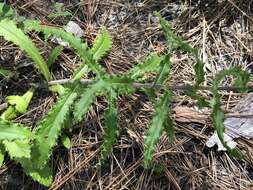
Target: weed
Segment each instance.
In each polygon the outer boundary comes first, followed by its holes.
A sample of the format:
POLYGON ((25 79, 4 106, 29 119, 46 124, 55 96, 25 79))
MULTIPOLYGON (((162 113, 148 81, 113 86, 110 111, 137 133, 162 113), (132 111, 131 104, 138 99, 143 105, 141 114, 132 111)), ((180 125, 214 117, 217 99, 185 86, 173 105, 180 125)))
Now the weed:
MULTIPOLYGON (((200 107, 208 106, 212 108, 212 117, 215 128, 222 143, 228 148, 223 138, 224 126, 223 127, 224 114, 220 107, 220 97, 218 91, 218 85, 223 78, 227 75, 232 75, 236 77, 235 85, 245 91, 249 78, 249 74, 239 68, 233 68, 219 72, 214 78, 212 88, 213 98, 211 102, 207 101, 204 97, 197 95, 197 91, 204 80, 204 75, 203 64, 199 58, 197 50, 193 48, 173 33, 168 22, 158 14, 169 47, 165 55, 152 54, 143 63, 139 63, 127 73, 120 76, 107 74, 105 70, 99 63, 102 58, 110 49, 112 45, 112 40, 108 32, 105 28, 101 29, 92 47, 88 47, 87 43, 67 32, 59 28, 43 25, 39 21, 31 20, 25 20, 22 24, 23 30, 19 29, 14 21, 6 17, 0 21, 0 35, 17 45, 23 50, 33 59, 35 66, 48 82, 52 77, 48 69, 55 60, 61 51, 63 47, 58 47, 52 51, 47 62, 43 59, 38 50, 26 33, 30 31, 36 31, 44 34, 46 39, 50 36, 60 38, 69 43, 71 47, 75 49, 77 54, 81 59, 83 63, 73 74, 72 79, 72 83, 66 87, 59 85, 52 86, 51 91, 58 92, 59 96, 57 101, 50 111, 36 124, 35 130, 31 131, 29 127, 23 125, 12 121, 19 113, 24 113, 32 96, 31 92, 22 96, 13 96, 6 99, 10 106, 3 114, 0 120, 0 161, 2 164, 4 155, 7 152, 13 160, 21 164, 25 172, 42 185, 49 186, 52 182, 53 178, 51 168, 49 162, 53 149, 57 144, 60 136, 65 147, 70 147, 70 142, 69 138, 62 134, 62 130, 82 121, 94 100, 98 96, 104 96, 107 100, 108 105, 104 115, 105 122, 105 131, 100 157, 102 163, 109 155, 112 149, 113 145, 117 140, 119 130, 117 100, 120 95, 131 94, 135 92, 134 84, 136 81, 141 82, 145 81, 147 73, 153 72, 157 74, 153 84, 164 85, 170 73, 171 65, 170 59, 174 50, 180 50, 189 53, 197 60, 194 66, 196 77, 195 85, 190 87, 186 90, 186 94, 197 100, 200 107), (87 86, 81 85, 80 80, 89 71, 93 72, 95 77, 92 78, 92 83, 87 86), (12 115, 7 117, 6 114, 11 107, 12 115), (74 119, 69 118, 73 115, 74 119)), ((150 168, 155 147, 158 142, 161 135, 164 131, 168 134, 171 140, 174 138, 174 122, 170 113, 170 105, 173 95, 170 89, 164 87, 162 96, 157 98, 154 93, 155 89, 146 89, 144 86, 143 92, 148 94, 155 106, 155 112, 150 124, 145 140, 144 159, 144 168, 150 168)), ((231 155, 241 159, 241 154, 234 150, 228 149, 231 155)))

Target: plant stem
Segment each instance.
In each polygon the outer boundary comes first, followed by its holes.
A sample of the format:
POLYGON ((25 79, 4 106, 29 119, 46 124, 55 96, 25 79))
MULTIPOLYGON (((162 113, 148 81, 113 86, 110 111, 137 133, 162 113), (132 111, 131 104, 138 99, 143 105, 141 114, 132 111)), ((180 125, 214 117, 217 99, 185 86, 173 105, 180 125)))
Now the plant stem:
MULTIPOLYGON (((151 83, 133 83, 132 85, 133 87, 138 89, 141 88, 162 89, 179 90, 185 90, 190 87, 188 86, 190 85, 163 85, 151 83)), ((56 80, 48 82, 48 84, 49 86, 57 84, 68 84, 74 82, 70 79, 59 79, 61 80, 56 80)), ((240 90, 240 88, 232 86, 222 86, 218 87, 218 90, 231 91, 235 91, 240 90)), ((89 85, 93 83, 93 80, 87 79, 81 79, 80 82, 84 85, 89 85)), ((211 87, 209 86, 200 86, 199 85, 198 90, 211 90, 211 87)), ((251 84, 247 86, 247 89, 252 90, 253 90, 253 84, 251 84)))
MULTIPOLYGON (((188 86, 190 85, 163 85, 151 83, 132 83, 132 85, 133 87, 138 89, 142 88, 161 89, 180 90, 185 90, 190 87, 188 86)), ((74 81, 70 79, 61 79, 59 80, 49 81, 48 84, 50 86, 58 84, 62 84, 61 85, 73 83, 74 81)), ((236 91, 241 90, 237 87, 231 86, 222 86, 218 87, 218 90, 231 91, 236 91)), ((81 79, 80 82, 84 85, 89 85, 93 83, 93 80, 89 79, 81 79)), ((210 91, 212 87, 208 86, 200 86, 199 85, 198 90, 206 90, 210 91)), ((0 104, 0 111, 5 109, 9 105, 6 103, 2 103, 4 104, 0 104)), ((253 85, 251 82, 250 85, 247 86, 247 89, 252 90, 253 90, 253 85)))

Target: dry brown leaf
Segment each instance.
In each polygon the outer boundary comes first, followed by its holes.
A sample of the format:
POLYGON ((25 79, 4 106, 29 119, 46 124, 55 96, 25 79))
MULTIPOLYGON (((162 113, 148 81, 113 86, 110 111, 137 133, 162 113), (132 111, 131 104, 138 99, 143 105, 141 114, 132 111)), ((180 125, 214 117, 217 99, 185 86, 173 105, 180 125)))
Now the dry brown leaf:
POLYGON ((186 123, 197 123, 204 124, 208 121, 209 115, 208 113, 203 113, 199 111, 195 110, 192 108, 185 106, 175 106, 177 107, 173 108, 173 112, 175 113, 175 120, 179 122, 186 123))

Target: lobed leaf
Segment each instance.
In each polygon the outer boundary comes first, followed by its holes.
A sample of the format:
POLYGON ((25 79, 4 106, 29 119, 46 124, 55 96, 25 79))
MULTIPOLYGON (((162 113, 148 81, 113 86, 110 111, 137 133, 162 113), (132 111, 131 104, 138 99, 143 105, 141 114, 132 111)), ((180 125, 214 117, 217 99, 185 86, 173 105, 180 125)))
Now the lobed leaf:
POLYGON ((12 123, 7 121, 0 118, 0 140, 15 140, 19 139, 20 140, 28 139, 32 139, 34 136, 32 132, 27 128, 24 125, 20 124, 12 123))
POLYGON ((65 41, 69 43, 77 52, 77 55, 82 59, 83 63, 78 70, 77 70, 72 78, 79 80, 87 71, 86 65, 87 65, 89 69, 96 73, 99 76, 103 76, 105 72, 103 68, 99 65, 97 63, 93 58, 92 54, 89 50, 87 44, 82 42, 81 39, 74 36, 70 33, 65 31, 62 29, 50 26, 42 25, 37 21, 26 20, 24 23, 24 27, 25 31, 31 31, 33 30, 38 32, 42 32, 48 37, 52 35, 55 37, 60 38, 65 41))
POLYGON ((49 18, 64 17, 68 16, 72 16, 72 13, 71 13, 67 11, 64 11, 62 12, 50 13, 50 14, 46 16, 49 18))
POLYGON ((61 129, 65 127, 66 120, 68 120, 69 115, 71 107, 74 102, 75 98, 76 100, 77 95, 76 91, 78 87, 76 87, 73 89, 65 90, 64 94, 62 94, 57 102, 46 116, 37 124, 37 128, 36 133, 37 137, 35 141, 35 145, 33 161, 38 164, 38 165, 43 167, 47 162, 51 154, 52 150, 53 147, 57 144, 57 140, 61 133, 61 129))
POLYGON ((59 45, 60 46, 56 46, 51 52, 48 57, 47 64, 49 68, 51 67, 54 62, 55 62, 57 58, 61 53, 63 49, 63 46, 59 45))
POLYGON ((111 49, 112 45, 112 40, 110 35, 108 31, 103 27, 102 28, 96 38, 92 48, 91 51, 93 55, 93 59, 96 61, 99 61, 102 57, 103 56, 111 49))
POLYGON ((189 53, 195 58, 196 62, 196 63, 194 66, 195 74, 197 78, 196 81, 195 86, 197 87, 205 80, 204 73, 205 75, 204 68, 204 64, 199 58, 198 52, 196 48, 191 47, 188 43, 185 42, 179 37, 175 34, 173 32, 169 23, 158 13, 157 14, 158 18, 159 16, 160 21, 160 25, 161 25, 164 32, 165 37, 170 47, 169 53, 170 52, 172 52, 174 50, 179 49, 189 53))
POLYGON ((48 82, 51 78, 51 76, 48 68, 46 63, 40 54, 38 50, 34 45, 32 41, 23 33, 21 29, 17 28, 16 23, 15 25, 14 21, 6 19, 4 19, 0 21, 0 36, 2 36, 8 41, 10 41, 17 45, 29 55, 33 60, 35 64, 35 65, 41 73, 45 78, 48 82))
POLYGON ((145 79, 144 76, 146 73, 151 72, 157 71, 160 64, 163 58, 156 54, 154 54, 152 55, 145 59, 146 60, 142 63, 137 64, 136 66, 131 69, 128 73, 129 76, 133 79, 140 81, 144 79, 145 79))
POLYGON ((212 83, 212 91, 211 89, 213 96, 212 105, 212 112, 211 116, 212 118, 214 127, 221 142, 231 155, 239 159, 240 159, 242 158, 242 154, 236 150, 234 149, 229 148, 225 141, 224 140, 224 132, 225 130, 224 123, 225 116, 221 108, 220 95, 218 91, 218 87, 220 83, 227 75, 231 75, 235 77, 236 77, 235 83, 233 83, 243 91, 247 90, 247 84, 250 78, 250 76, 248 72, 242 70, 241 68, 237 67, 232 67, 232 68, 225 70, 220 71, 216 74, 212 83))
POLYGON ((193 48, 187 43, 182 40, 182 38, 178 37, 172 30, 170 25, 167 20, 166 20, 158 13, 155 14, 159 17, 160 23, 160 24, 164 32, 164 34, 169 46, 170 46, 170 51, 172 51, 178 49, 178 48, 182 50, 192 54, 195 57, 197 54, 197 49, 193 48))
POLYGON ((170 103, 172 95, 170 91, 165 91, 164 95, 161 97, 156 106, 155 110, 155 114, 151 122, 148 133, 145 139, 145 146, 146 146, 144 150, 144 166, 145 168, 149 168, 152 158, 155 147, 161 135, 165 128, 167 132, 171 133, 173 127, 172 122, 166 123, 164 122, 168 122, 168 111, 167 113, 169 103, 170 103))
POLYGON ((5 147, 6 150, 9 154, 11 158, 30 158, 31 149, 31 145, 29 144, 29 140, 27 139, 25 140, 19 140, 11 141, 5 140, 2 142, 5 147))
POLYGON ((160 65, 159 64, 159 69, 158 74, 155 80, 155 83, 159 84, 163 84, 168 77, 169 74, 171 69, 171 62, 170 60, 171 56, 172 55, 168 54, 166 55, 165 55, 160 65))
POLYGON ((90 87, 86 88, 82 94, 80 100, 79 100, 75 103, 74 110, 74 119, 76 122, 80 122, 83 118, 87 111, 88 111, 89 107, 94 99, 98 93, 103 92, 106 87, 107 84, 106 83, 104 80, 99 80, 94 83, 95 84, 90 85, 90 87))
POLYGON ((21 164, 24 169, 25 173, 28 175, 32 177, 32 179, 47 187, 50 186, 53 180, 53 175, 52 170, 48 165, 44 165, 43 167, 34 163, 33 162, 30 158, 26 158, 22 157, 24 158, 14 158, 14 160, 15 160, 21 164))
POLYGON ((54 14, 54 12, 49 14, 49 15, 46 16, 49 18, 54 18, 62 16, 61 17, 67 16, 71 16, 73 14, 69 12, 64 10, 63 3, 55 2, 53 6, 56 12, 54 14))
POLYGON ((105 132, 104 132, 102 148, 101 153, 101 160, 104 161, 111 152, 113 147, 113 145, 116 141, 118 136, 118 118, 117 113, 118 115, 117 106, 117 94, 112 90, 110 90, 108 97, 108 107, 106 111, 105 112, 105 132))

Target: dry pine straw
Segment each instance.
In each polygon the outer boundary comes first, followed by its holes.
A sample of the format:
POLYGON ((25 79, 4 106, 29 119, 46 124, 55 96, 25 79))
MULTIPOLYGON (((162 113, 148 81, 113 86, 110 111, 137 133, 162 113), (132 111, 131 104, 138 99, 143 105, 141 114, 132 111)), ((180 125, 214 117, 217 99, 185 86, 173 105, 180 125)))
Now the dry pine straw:
MULTIPOLYGON (((204 145, 213 130, 210 122, 203 124, 177 122, 175 142, 170 142, 166 135, 162 136, 155 152, 154 160, 166 169, 161 173, 146 171, 142 168, 142 161, 145 132, 153 112, 153 106, 142 93, 129 97, 123 97, 119 100, 120 118, 121 127, 120 136, 111 156, 102 168, 96 168, 95 164, 97 159, 103 130, 103 111, 106 105, 102 98, 98 98, 90 110, 84 122, 74 128, 71 138, 72 146, 69 151, 61 147, 55 150, 52 162, 55 173, 55 181, 50 189, 249 189, 253 188, 253 170, 252 166, 253 154, 253 140, 238 139, 239 147, 246 155, 245 161, 239 162, 231 158, 225 153, 218 153, 213 149, 207 149, 204 145)), ((113 37, 113 47, 111 52, 102 62, 109 73, 124 73, 137 62, 152 52, 162 53, 167 47, 158 24, 152 13, 156 10, 161 10, 163 15, 171 22, 174 30, 192 45, 198 48, 205 63, 206 75, 206 84, 210 84, 211 78, 218 70, 235 65, 240 65, 246 69, 251 69, 252 57, 252 8, 251 1, 245 0, 214 1, 210 0, 202 1, 158 1, 154 0, 138 1, 126 1, 122 0, 114 1, 106 0, 62 1, 66 9, 74 13, 73 17, 50 20, 45 17, 52 9, 53 0, 37 0, 33 1, 23 0, 8 0, 19 14, 31 18, 38 18, 44 22, 61 26, 67 23, 70 19, 76 22, 84 29, 87 40, 91 43, 94 39, 101 25, 105 25, 113 37)), ((35 70, 29 65, 30 61, 19 49, 4 41, 0 41, 1 47, 1 59, 5 61, 4 66, 9 67, 21 64, 19 79, 13 82, 1 81, 1 101, 9 94, 20 93, 25 91, 27 82, 40 80, 35 70)), ((16 188, 31 189, 44 189, 24 175, 18 166, 10 161, 0 170, 1 176, 1 188, 6 189, 16 188)), ((175 59, 180 60, 173 64, 172 73, 167 84, 191 84, 193 79, 193 61, 189 56, 175 51, 175 59)), ((56 97, 50 94, 39 92, 33 100, 28 113, 19 117, 17 121, 32 125, 45 114, 53 104, 56 97)), ((61 55, 53 70, 56 79, 68 78, 81 62, 71 50, 65 50, 61 55)), ((222 92, 224 109, 231 109, 241 97, 241 94, 222 92)), ((45 57, 48 55, 50 45, 42 40, 40 35, 33 34, 32 38, 45 57)), ((176 97, 173 106, 194 106, 194 102, 175 90, 176 97)), ((209 92, 203 91, 204 96, 210 97, 209 92)), ((224 81, 222 85, 227 85, 229 81, 224 81)))

